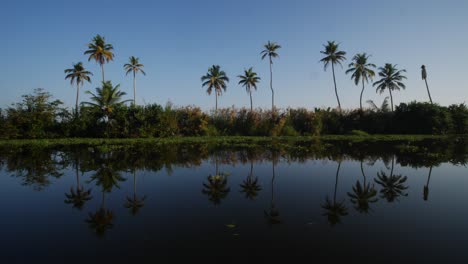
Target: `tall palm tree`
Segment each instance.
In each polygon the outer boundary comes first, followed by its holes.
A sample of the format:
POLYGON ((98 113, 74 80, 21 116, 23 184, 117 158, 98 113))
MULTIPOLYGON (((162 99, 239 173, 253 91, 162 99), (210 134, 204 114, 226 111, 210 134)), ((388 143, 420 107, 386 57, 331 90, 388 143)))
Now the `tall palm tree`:
POLYGON ((138 213, 139 209, 143 207, 144 206, 144 202, 146 198, 146 196, 145 194, 142 198, 138 198, 137 196, 136 187, 136 172, 137 171, 133 170, 133 179, 134 177, 133 186, 134 186, 133 191, 133 197, 127 197, 126 202, 124 206, 129 209, 131 210, 132 215, 136 215, 138 213))
POLYGON ((229 82, 229 79, 224 71, 220 70, 220 66, 218 65, 214 65, 208 69, 208 73, 205 75, 201 77, 202 84, 202 88, 203 87, 207 86, 207 92, 210 96, 214 88, 215 92, 216 98, 215 112, 217 112, 218 100, 218 95, 220 96, 221 95, 223 90, 226 91, 227 85, 226 83, 229 82))
POLYGON ((105 38, 101 36, 98 34, 92 39, 91 43, 88 44, 88 50, 84 52, 85 55, 89 55, 88 60, 89 62, 92 58, 93 59, 101 66, 102 75, 102 79, 103 83, 105 81, 104 68, 104 64, 109 61, 113 60, 114 56, 113 51, 112 53, 113 47, 112 45, 105 42, 105 38))
POLYGON ((77 184, 76 191, 72 186, 70 189, 70 194, 65 194, 66 198, 65 203, 68 204, 73 204, 73 207, 78 209, 81 210, 86 202, 92 199, 91 193, 91 189, 86 190, 80 185, 79 168, 78 170, 79 164, 78 159, 75 164, 75 168, 77 184))
POLYGON ((272 84, 272 68, 273 60, 271 59, 279 57, 279 55, 276 51, 281 48, 281 46, 274 42, 269 41, 264 45, 264 49, 261 53, 262 57, 261 55, 262 60, 266 58, 267 56, 269 57, 270 73, 270 88, 272 92, 272 111, 274 111, 274 92, 272 84))
POLYGON ((429 97, 431 104, 433 103, 429 89, 427 79, 427 72, 424 64, 423 66, 422 64, 421 69, 422 78, 425 82, 426 86, 429 97))
POLYGON ((105 193, 106 193, 103 189, 102 194, 102 200, 100 208, 95 212, 94 213, 90 213, 88 214, 88 218, 85 220, 88 224, 89 228, 93 230, 96 234, 97 236, 102 237, 104 236, 107 230, 113 228, 114 213, 110 210, 105 209, 105 193))
POLYGON ((134 100, 133 105, 136 105, 136 75, 139 71, 140 72, 144 75, 146 75, 145 71, 142 69, 144 66, 143 64, 139 63, 139 58, 132 56, 129 59, 129 63, 125 64, 124 67, 125 70, 127 75, 132 72, 133 74, 133 80, 134 96, 134 100))
POLYGON ((240 84, 246 88, 247 93, 249 93, 250 99, 251 111, 253 111, 252 94, 252 88, 257 89, 257 84, 260 80, 261 78, 257 76, 257 73, 253 72, 253 68, 252 67, 247 70, 244 70, 244 75, 239 75, 238 78, 240 78, 239 84, 240 84))
POLYGON ((253 201, 258 194, 258 192, 262 190, 261 186, 258 183, 258 177, 253 177, 253 161, 251 161, 250 173, 240 186, 242 190, 240 191, 245 194, 245 197, 253 201))
POLYGON ((348 196, 349 196, 352 203, 356 205, 355 208, 358 212, 363 213, 368 213, 370 206, 369 204, 377 202, 378 199, 376 198, 377 192, 373 184, 372 186, 366 182, 366 177, 364 171, 363 165, 363 161, 361 159, 361 172, 364 179, 362 186, 359 180, 357 181, 355 186, 352 187, 353 193, 348 192, 348 196))
POLYGON ((79 63, 73 64, 73 68, 65 69, 64 71, 66 75, 65 80, 70 78, 70 82, 73 87, 75 83, 77 88, 76 99, 76 110, 75 108, 76 113, 78 113, 79 103, 78 105, 79 99, 79 92, 80 86, 84 84, 85 81, 91 83, 91 79, 90 76, 94 75, 89 71, 87 71, 83 66, 82 62, 77 62, 79 63))
POLYGON ((351 80, 352 78, 357 86, 361 80, 362 82, 362 90, 360 96, 360 110, 363 111, 362 104, 362 98, 365 87, 365 83, 369 83, 369 78, 371 82, 376 73, 371 69, 376 67, 376 65, 368 62, 370 56, 365 53, 360 54, 356 54, 353 58, 353 62, 349 64, 349 68, 345 74, 352 73, 351 80))
POLYGON ((336 178, 334 192, 334 196, 333 201, 330 200, 327 195, 325 203, 321 205, 321 206, 325 211, 324 215, 327 216, 328 223, 332 226, 333 226, 341 222, 341 217, 346 216, 348 213, 347 209, 344 203, 344 200, 340 202, 337 202, 336 199, 337 190, 339 173, 341 164, 341 160, 339 160, 337 169, 336 174, 336 178))
POLYGON ((394 165, 394 155, 392 159, 391 171, 388 177, 385 172, 381 171, 380 173, 377 173, 377 179, 373 179, 376 183, 382 186, 382 189, 380 190, 381 198, 385 198, 389 203, 394 202, 396 199, 398 202, 398 197, 403 196, 408 196, 408 193, 405 193, 405 190, 409 187, 404 185, 407 179, 407 176, 397 175, 393 175, 394 165))
POLYGON ((335 75, 334 64, 338 64, 342 66, 342 61, 346 60, 346 52, 342 51, 339 50, 339 44, 334 41, 328 41, 327 45, 324 45, 325 50, 320 52, 325 55, 327 55, 319 61, 324 62, 324 69, 325 71, 330 63, 332 67, 333 78, 335 90, 335 92, 337 99, 339 111, 341 112, 341 106, 340 101, 338 95, 335 75))
POLYGON ((275 200, 274 187, 276 174, 275 173, 275 166, 277 161, 277 157, 273 156, 272 159, 272 170, 271 191, 271 195, 270 208, 268 211, 264 210, 264 214, 267 219, 269 224, 279 224, 282 222, 279 216, 280 216, 279 211, 275 205, 275 200))
POLYGON ((380 80, 373 83, 374 88, 376 85, 377 87, 376 91, 382 93, 386 90, 387 88, 390 94, 391 104, 391 110, 394 111, 393 102, 392 91, 396 90, 405 89, 406 87, 402 80, 407 79, 402 73, 406 72, 406 70, 399 70, 395 67, 398 65, 393 65, 388 63, 383 67, 379 67, 379 75, 381 78, 380 80))

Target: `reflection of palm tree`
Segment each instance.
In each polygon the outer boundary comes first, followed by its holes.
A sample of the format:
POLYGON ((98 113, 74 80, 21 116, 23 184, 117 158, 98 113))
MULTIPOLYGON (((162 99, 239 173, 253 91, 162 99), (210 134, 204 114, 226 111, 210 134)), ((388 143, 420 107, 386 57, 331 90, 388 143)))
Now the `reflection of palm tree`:
POLYGON ((113 223, 112 223, 114 216, 113 212, 105 209, 105 192, 103 189, 102 194, 102 203, 100 209, 99 209, 94 213, 89 213, 89 215, 86 221, 88 224, 90 229, 94 230, 95 233, 100 237, 104 236, 107 229, 111 229, 113 227, 113 223))
POLYGON ((91 193, 91 189, 85 190, 84 189, 80 184, 78 168, 79 165, 77 161, 76 166, 76 174, 77 184, 76 191, 71 186, 70 190, 70 194, 64 194, 67 198, 65 201, 66 204, 73 204, 73 207, 81 210, 86 202, 92 199, 91 193))
POLYGON ((253 177, 253 161, 251 161, 251 166, 249 175, 247 177, 240 186, 242 188, 241 192, 245 194, 245 197, 251 200, 254 200, 258 194, 258 192, 262 190, 261 186, 258 183, 258 177, 253 177))
POLYGON ((208 195, 210 201, 216 205, 220 204, 221 200, 225 198, 231 190, 227 185, 227 174, 219 172, 218 167, 218 160, 216 155, 215 160, 216 168, 216 172, 214 176, 210 175, 207 177, 208 182, 203 184, 202 194, 208 195))
POLYGON ((344 204, 344 200, 340 202, 337 202, 336 199, 339 172, 341 164, 341 159, 338 164, 337 170, 336 173, 336 177, 333 201, 330 200, 327 195, 325 203, 320 206, 324 209, 325 209, 325 213, 323 215, 327 216, 327 219, 330 225, 333 226, 341 222, 341 218, 342 216, 346 216, 348 214, 346 206, 344 204))
POLYGON ((366 178, 363 167, 363 163, 361 160, 361 169, 362 175, 364 179, 362 186, 359 180, 357 181, 355 186, 352 187, 354 193, 348 193, 351 202, 356 205, 355 208, 358 212, 363 213, 368 213, 370 208, 369 203, 375 203, 379 199, 375 198, 377 192, 373 184, 371 187, 370 183, 366 183, 366 178))
POLYGON ((432 167, 433 167, 431 164, 429 171, 428 178, 426 184, 423 188, 423 198, 426 202, 428 200, 429 190, 429 184, 432 171, 432 167))
POLYGON ((382 188, 380 191, 381 197, 386 199, 389 203, 399 199, 397 198, 400 196, 408 196, 408 194, 403 192, 409 188, 403 184, 407 181, 407 176, 397 175, 393 175, 394 163, 394 156, 392 159, 392 164, 391 169, 390 176, 388 176, 382 171, 379 173, 377 173, 378 179, 374 179, 375 182, 382 186, 382 188))
POLYGON ((96 180, 96 185, 101 186, 102 186, 104 192, 111 192, 113 187, 116 186, 114 187, 120 188, 118 183, 121 181, 125 181, 125 178, 122 177, 119 172, 115 171, 110 164, 102 164, 101 166, 91 178, 91 182, 92 181, 96 180))
POLYGON ((146 195, 144 195, 141 199, 137 197, 136 190, 136 173, 134 169, 133 173, 134 183, 134 191, 133 198, 131 197, 127 197, 127 200, 125 204, 125 207, 132 210, 131 211, 132 215, 136 215, 138 213, 139 209, 143 207, 144 205, 144 200, 146 199, 146 195))
POLYGON ((274 189, 275 171, 275 167, 276 163, 275 158, 273 158, 272 165, 272 171, 271 190, 271 203, 269 211, 264 211, 265 216, 270 224, 279 224, 282 222, 279 218, 279 210, 276 208, 274 198, 275 198, 274 193, 274 189))

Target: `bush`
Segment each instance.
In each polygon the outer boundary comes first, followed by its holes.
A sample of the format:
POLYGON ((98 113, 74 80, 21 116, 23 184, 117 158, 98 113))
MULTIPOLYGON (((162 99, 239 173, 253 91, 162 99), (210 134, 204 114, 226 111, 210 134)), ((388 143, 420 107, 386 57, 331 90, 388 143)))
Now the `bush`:
POLYGON ((446 107, 442 107, 436 104, 413 102, 408 104, 402 103, 396 107, 394 119, 395 128, 397 133, 408 134, 448 134, 452 129, 452 119, 450 113, 446 107))

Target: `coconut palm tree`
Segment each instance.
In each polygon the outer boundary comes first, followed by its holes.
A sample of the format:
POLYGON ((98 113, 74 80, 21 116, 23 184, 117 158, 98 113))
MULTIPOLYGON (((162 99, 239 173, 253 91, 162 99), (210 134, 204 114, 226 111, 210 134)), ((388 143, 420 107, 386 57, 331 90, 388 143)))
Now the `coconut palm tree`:
POLYGON ((274 187, 276 174, 275 173, 275 166, 277 161, 277 157, 273 156, 272 159, 272 170, 271 191, 271 196, 270 207, 268 211, 264 210, 264 214, 267 219, 269 224, 281 224, 282 222, 280 218, 279 217, 279 211, 275 205, 275 200, 274 187))
POLYGON ((104 236, 107 230, 112 228, 113 226, 114 213, 110 210, 105 209, 105 193, 106 193, 103 189, 102 194, 102 200, 100 208, 95 212, 94 213, 90 213, 88 214, 88 218, 86 220, 90 229, 91 229, 95 232, 97 236, 102 237, 104 236))
POLYGON ((396 199, 398 202, 398 197, 403 196, 408 196, 408 194, 404 191, 409 188, 403 184, 407 181, 407 176, 397 175, 393 175, 394 165, 394 155, 392 159, 391 171, 388 177, 385 172, 381 171, 380 173, 377 173, 377 179, 373 179, 376 183, 382 186, 381 191, 380 189, 381 197, 385 199, 389 202, 394 202, 396 199))
POLYGON ((253 72, 253 68, 252 67, 247 70, 244 70, 244 75, 239 75, 238 78, 240 78, 239 84, 246 88, 247 93, 249 93, 250 98, 251 112, 253 111, 252 94, 252 88, 257 89, 257 84, 260 80, 261 78, 257 76, 257 73, 253 72))
POLYGON ((230 188, 228 187, 227 178, 228 175, 225 173, 220 173, 218 167, 218 158, 219 157, 215 156, 215 175, 213 176, 210 174, 207 179, 208 181, 207 183, 203 183, 202 193, 208 196, 210 201, 215 205, 219 205, 221 203, 222 199, 226 198, 230 191, 230 188))
POLYGON ((373 100, 369 100, 365 101, 370 105, 372 111, 379 112, 388 112, 390 111, 388 102, 389 96, 385 97, 383 101, 381 106, 379 107, 375 104, 373 100))
POLYGON ((345 74, 352 73, 351 80, 352 78, 357 86, 361 80, 362 82, 362 88, 360 96, 360 110, 363 111, 362 104, 362 98, 365 87, 365 83, 369 83, 369 78, 371 82, 376 73, 371 69, 376 67, 376 65, 368 62, 370 56, 365 53, 360 54, 356 54, 353 58, 353 62, 349 64, 349 68, 345 74))
POLYGON ((423 65, 422 64, 421 69, 422 78, 425 82, 428 94, 431 104, 433 103, 429 89, 427 79, 427 73, 425 65, 423 65))
POLYGON ((133 79, 134 99, 133 104, 135 107, 136 103, 136 75, 139 71, 140 72, 144 75, 146 75, 145 71, 142 69, 144 66, 143 64, 139 63, 139 58, 132 56, 129 59, 129 63, 125 64, 124 67, 125 70, 127 75, 130 73, 133 73, 133 79))
POLYGON ((258 183, 258 177, 253 177, 253 161, 251 161, 250 173, 240 186, 242 190, 240 191, 245 194, 245 197, 251 200, 253 200, 257 197, 258 193, 258 192, 262 190, 261 186, 258 183))
POLYGON ((88 60, 89 61, 92 59, 96 61, 101 67, 102 75, 102 79, 103 83, 105 81, 104 66, 105 63, 110 61, 113 60, 114 56, 113 51, 112 53, 113 47, 112 45, 105 42, 105 38, 101 36, 98 33, 88 45, 88 50, 84 52, 85 55, 89 55, 88 60))
POLYGON ((73 207, 78 209, 81 210, 86 202, 92 199, 91 193, 91 189, 85 190, 80 184, 79 170, 78 168, 79 164, 78 160, 75 164, 75 168, 77 184, 76 191, 72 186, 70 189, 70 194, 65 194, 66 198, 65 203, 68 204, 73 204, 73 207))
POLYGON ((277 50, 281 48, 281 46, 274 42, 269 41, 264 45, 264 49, 261 53, 262 57, 261 55, 262 60, 266 58, 268 55, 269 60, 270 70, 270 87, 272 94, 272 111, 274 111, 274 92, 272 84, 272 70, 273 58, 277 58, 280 56, 277 52, 277 50))
POLYGON ((324 70, 326 70, 329 64, 330 65, 331 63, 332 68, 333 78, 335 90, 335 92, 337 99, 339 111, 341 112, 341 106, 338 94, 337 89, 335 74, 334 65, 338 64, 342 66, 342 61, 346 60, 345 56, 347 52, 341 51, 339 49, 339 44, 334 41, 328 41, 327 45, 324 45, 325 50, 320 52, 321 53, 325 55, 327 55, 319 61, 324 62, 324 70))
POLYGON ((144 206, 144 202, 146 198, 146 196, 145 194, 142 198, 138 198, 137 196, 136 187, 136 172, 134 169, 133 174, 133 179, 134 177, 133 186, 134 186, 133 191, 133 197, 129 197, 127 196, 126 202, 124 206, 129 209, 131 210, 132 215, 136 215, 138 213, 139 209, 143 207, 144 206))
POLYGON ((328 223, 332 226, 333 226, 341 222, 341 217, 346 216, 348 213, 347 209, 344 203, 344 200, 340 202, 337 202, 336 199, 337 190, 339 173, 341 164, 341 160, 339 160, 337 169, 336 174, 336 178, 334 192, 334 196, 333 201, 328 198, 328 195, 326 198, 325 203, 320 206, 325 210, 324 216, 327 216, 328 223))
POLYGON ((372 186, 366 182, 366 177, 364 171, 363 165, 363 161, 361 159, 361 172, 364 179, 362 186, 359 180, 357 181, 355 186, 352 187, 353 193, 347 193, 350 198, 351 202, 356 205, 355 208, 358 212, 363 213, 368 213, 370 206, 369 204, 377 202, 379 200, 375 196, 378 194, 373 184, 372 186))
POLYGON ((94 75, 89 71, 87 71, 83 66, 82 62, 77 62, 79 63, 73 64, 73 68, 65 69, 64 71, 66 75, 65 80, 70 78, 70 82, 72 86, 76 84, 77 91, 76 96, 76 110, 75 108, 76 113, 78 113, 79 105, 78 106, 79 98, 79 94, 80 86, 84 84, 85 81, 91 83, 91 79, 90 76, 94 75))
POLYGON ((208 73, 205 75, 201 77, 202 84, 202 88, 203 87, 207 86, 207 92, 210 96, 214 88, 215 91, 216 101, 215 109, 215 112, 217 112, 218 100, 218 95, 220 96, 221 95, 223 90, 226 91, 227 85, 226 83, 229 82, 229 79, 224 71, 220 70, 220 66, 218 65, 214 65, 208 69, 208 73))
POLYGON ((380 80, 373 83, 373 87, 377 86, 376 92, 383 93, 386 89, 390 92, 391 106, 391 110, 394 110, 393 106, 393 102, 392 91, 396 90, 405 89, 406 87, 402 80, 407 79, 402 73, 406 72, 406 70, 397 70, 397 65, 393 65, 388 63, 383 67, 379 67, 379 75, 381 78, 380 80))

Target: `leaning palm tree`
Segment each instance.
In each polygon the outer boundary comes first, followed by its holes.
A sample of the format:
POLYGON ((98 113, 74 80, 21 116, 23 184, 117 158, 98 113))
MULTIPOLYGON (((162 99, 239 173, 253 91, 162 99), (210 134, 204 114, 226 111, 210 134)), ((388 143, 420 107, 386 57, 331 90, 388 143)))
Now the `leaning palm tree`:
POLYGON ((325 50, 320 52, 325 55, 327 55, 319 61, 324 62, 324 69, 326 70, 329 64, 331 64, 332 68, 333 78, 335 90, 335 92, 337 99, 339 111, 341 112, 341 106, 340 101, 338 95, 335 75, 334 64, 338 64, 342 66, 342 61, 346 60, 345 56, 347 52, 341 51, 339 51, 339 44, 334 41, 328 41, 327 45, 324 45, 325 50))
POLYGON ((65 69, 65 74, 67 74, 64 80, 69 79, 72 87, 75 83, 77 88, 76 99, 76 110, 75 108, 76 113, 78 113, 78 109, 79 95, 80 86, 84 84, 85 81, 91 83, 91 79, 90 78, 93 74, 89 71, 86 70, 83 66, 82 62, 77 62, 79 63, 73 64, 73 68, 65 69))
POLYGON ((267 56, 269 57, 270 73, 270 87, 272 94, 272 111, 274 111, 274 92, 272 84, 272 66, 273 62, 272 58, 276 58, 279 57, 277 50, 281 48, 281 46, 274 42, 269 41, 264 45, 264 49, 261 53, 262 57, 261 55, 262 60, 266 58, 267 56))
POLYGON ((429 89, 427 79, 427 72, 424 64, 423 66, 422 64, 421 69, 422 78, 425 82, 428 94, 431 104, 433 103, 429 89))
POLYGON ((104 68, 104 64, 109 61, 113 60, 114 56, 113 51, 112 53, 113 47, 112 45, 105 42, 105 38, 101 36, 98 33, 88 45, 88 50, 84 52, 85 55, 89 55, 88 60, 89 62, 92 58, 93 59, 101 66, 102 75, 102 79, 103 83, 105 81, 104 68))
POLYGON ((208 69, 208 73, 205 75, 201 77, 202 84, 202 88, 203 87, 207 86, 207 92, 210 96, 214 88, 215 91, 216 101, 215 109, 215 112, 217 112, 218 100, 218 96, 220 96, 221 95, 223 90, 226 91, 227 85, 226 83, 229 82, 229 79, 224 71, 220 70, 220 66, 218 65, 214 65, 208 69))
POLYGON ((139 71, 140 72, 144 75, 146 75, 145 71, 142 69, 144 66, 143 64, 139 63, 139 58, 132 56, 129 59, 129 63, 125 64, 124 67, 125 70, 127 75, 130 73, 133 73, 133 79, 134 99, 133 104, 135 107, 136 103, 136 75, 139 71))
POLYGON ((252 67, 247 70, 244 70, 244 75, 239 75, 238 78, 240 78, 239 84, 240 84, 246 88, 247 93, 249 93, 250 99, 251 112, 253 111, 252 94, 252 88, 257 89, 257 84, 260 80, 261 78, 257 76, 257 73, 253 72, 253 68, 252 67))
POLYGON ((433 166, 431 165, 429 170, 428 177, 426 184, 425 186, 424 184, 423 191, 423 200, 426 201, 428 200, 429 190, 429 184, 433 166))
POLYGON ((402 73, 406 72, 406 70, 399 70, 395 67, 398 65, 393 65, 389 63, 384 66, 379 68, 379 75, 381 78, 380 80, 373 83, 373 86, 377 86, 376 91, 382 93, 387 89, 390 93, 391 105, 391 110, 394 110, 393 106, 393 102, 392 91, 396 90, 405 89, 406 87, 402 80, 407 79, 402 73))
POLYGON ((352 73, 351 79, 355 80, 354 81, 356 86, 362 81, 362 88, 360 96, 360 110, 363 111, 362 102, 362 98, 365 87, 365 83, 369 83, 369 78, 372 82, 372 78, 376 75, 372 68, 376 68, 376 65, 368 62, 370 56, 365 53, 361 54, 357 54, 352 58, 353 62, 349 64, 349 68, 345 74, 352 73))
POLYGON ((334 192, 334 196, 333 201, 328 198, 330 197, 327 196, 324 204, 320 205, 325 211, 324 216, 327 216, 328 223, 332 226, 333 226, 341 222, 341 217, 346 216, 348 213, 347 209, 344 203, 344 200, 340 202, 337 202, 336 199, 337 190, 339 173, 341 165, 341 160, 339 160, 339 161, 336 173, 336 178, 334 192))

